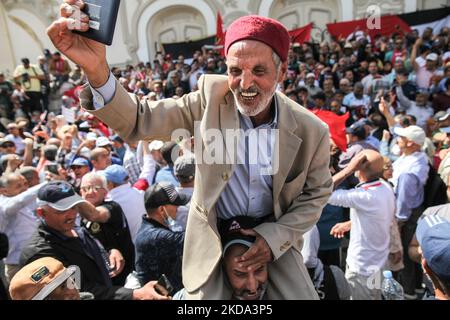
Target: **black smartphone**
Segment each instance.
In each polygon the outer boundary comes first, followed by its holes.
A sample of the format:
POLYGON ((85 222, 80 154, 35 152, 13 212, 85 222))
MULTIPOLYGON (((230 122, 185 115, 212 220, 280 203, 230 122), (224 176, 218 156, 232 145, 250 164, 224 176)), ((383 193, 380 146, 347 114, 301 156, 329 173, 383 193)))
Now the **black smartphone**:
POLYGON ((155 285, 155 290, 162 295, 167 296, 171 296, 174 290, 174 289, 172 285, 165 274, 162 274, 158 280, 156 286, 155 285))
POLYGON ((56 175, 59 175, 58 170, 58 165, 56 164, 48 164, 45 166, 45 170, 56 175))
POLYGON ((82 11, 89 16, 90 21, 89 24, 89 30, 85 32, 73 31, 74 32, 88 38, 102 43, 108 46, 112 44, 120 4, 120 0, 85 0, 85 5, 82 11))

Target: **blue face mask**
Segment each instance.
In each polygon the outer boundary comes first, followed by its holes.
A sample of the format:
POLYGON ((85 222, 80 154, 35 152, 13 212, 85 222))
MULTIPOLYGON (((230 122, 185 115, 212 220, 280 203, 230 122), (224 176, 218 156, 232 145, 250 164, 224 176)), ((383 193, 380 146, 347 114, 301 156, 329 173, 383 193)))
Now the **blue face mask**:
POLYGON ((177 224, 175 220, 172 218, 170 216, 167 212, 165 208, 163 208, 165 215, 164 222, 168 227, 169 229, 173 231, 178 231, 174 229, 178 228, 177 227, 177 224))

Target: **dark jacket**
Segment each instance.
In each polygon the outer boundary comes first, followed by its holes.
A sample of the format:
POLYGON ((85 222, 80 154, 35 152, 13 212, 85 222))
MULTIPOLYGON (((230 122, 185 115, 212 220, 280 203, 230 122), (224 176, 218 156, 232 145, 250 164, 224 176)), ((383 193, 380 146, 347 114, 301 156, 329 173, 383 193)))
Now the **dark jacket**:
POLYGON ((78 266, 81 272, 81 291, 91 292, 97 300, 127 300, 132 299, 132 294, 133 290, 111 285, 111 280, 107 278, 108 272, 104 263, 100 248, 92 237, 85 228, 78 229, 77 233, 85 238, 86 243, 92 248, 88 251, 80 238, 68 238, 58 232, 51 229, 42 222, 40 222, 37 229, 22 252, 20 263, 23 266, 43 257, 53 257, 61 262, 67 267, 71 265, 78 266))
POLYGON ((172 285, 175 291, 177 291, 183 288, 181 271, 184 239, 184 232, 174 232, 163 225, 154 220, 148 219, 144 217, 141 227, 137 234, 135 246, 136 248, 136 266, 137 276, 141 285, 143 285, 149 281, 154 280, 158 280, 161 275, 165 274, 172 285))
POLYGON ((106 201, 99 205, 106 208, 110 213, 110 219, 105 223, 90 222, 83 219, 82 223, 93 237, 99 240, 106 250, 116 249, 120 251, 125 261, 125 266, 122 272, 117 276, 112 279, 113 284, 121 286, 125 284, 127 276, 134 270, 135 255, 135 251, 130 232, 128 223, 121 207, 117 202, 111 201, 106 201))

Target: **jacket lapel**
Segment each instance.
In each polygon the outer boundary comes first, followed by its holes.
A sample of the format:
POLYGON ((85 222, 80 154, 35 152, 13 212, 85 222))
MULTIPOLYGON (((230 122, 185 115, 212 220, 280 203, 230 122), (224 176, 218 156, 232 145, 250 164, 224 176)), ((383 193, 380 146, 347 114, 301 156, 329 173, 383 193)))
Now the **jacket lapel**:
POLYGON ((226 163, 231 165, 236 163, 236 156, 237 148, 239 144, 240 136, 238 129, 240 129, 240 127, 238 111, 235 105, 235 101, 231 90, 225 97, 225 103, 221 104, 219 109, 220 115, 219 117, 220 121, 220 126, 222 134, 224 141, 224 146, 226 146, 226 163), (236 138, 232 144, 227 145, 227 129, 229 134, 231 132, 236 132, 236 138))
POLYGON ((278 122, 279 135, 277 137, 275 144, 275 149, 273 155, 273 169, 276 173, 273 176, 273 189, 274 211, 276 217, 278 218, 282 214, 278 199, 284 184, 300 147, 303 140, 294 133, 298 127, 293 115, 289 108, 288 102, 278 92, 276 95, 278 106, 279 117, 278 122))

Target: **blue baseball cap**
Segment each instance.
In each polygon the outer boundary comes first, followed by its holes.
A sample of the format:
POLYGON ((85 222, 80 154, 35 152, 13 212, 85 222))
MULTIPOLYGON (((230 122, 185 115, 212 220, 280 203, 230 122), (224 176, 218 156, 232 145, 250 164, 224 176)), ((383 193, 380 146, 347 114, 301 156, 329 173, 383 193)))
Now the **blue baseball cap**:
POLYGON ((59 211, 64 211, 69 209, 78 204, 86 201, 77 194, 71 184, 67 182, 63 181, 54 181, 46 184, 41 187, 38 191, 38 205, 41 206, 47 205, 59 211))
POLYGON ((431 270, 442 280, 446 281, 450 281, 450 222, 444 218, 436 215, 426 215, 419 219, 416 231, 416 237, 421 247, 423 256, 431 270))
POLYGON ((101 172, 109 182, 111 182, 115 184, 123 184, 126 182, 129 177, 128 173, 123 166, 122 166, 115 164, 110 166, 101 172))
POLYGON ((124 143, 124 140, 118 135, 116 134, 111 137, 111 141, 115 141, 120 143, 124 143))
POLYGON ((70 167, 75 166, 89 166, 90 168, 90 164, 89 160, 86 159, 81 157, 77 157, 79 158, 74 159, 70 165, 70 167))

